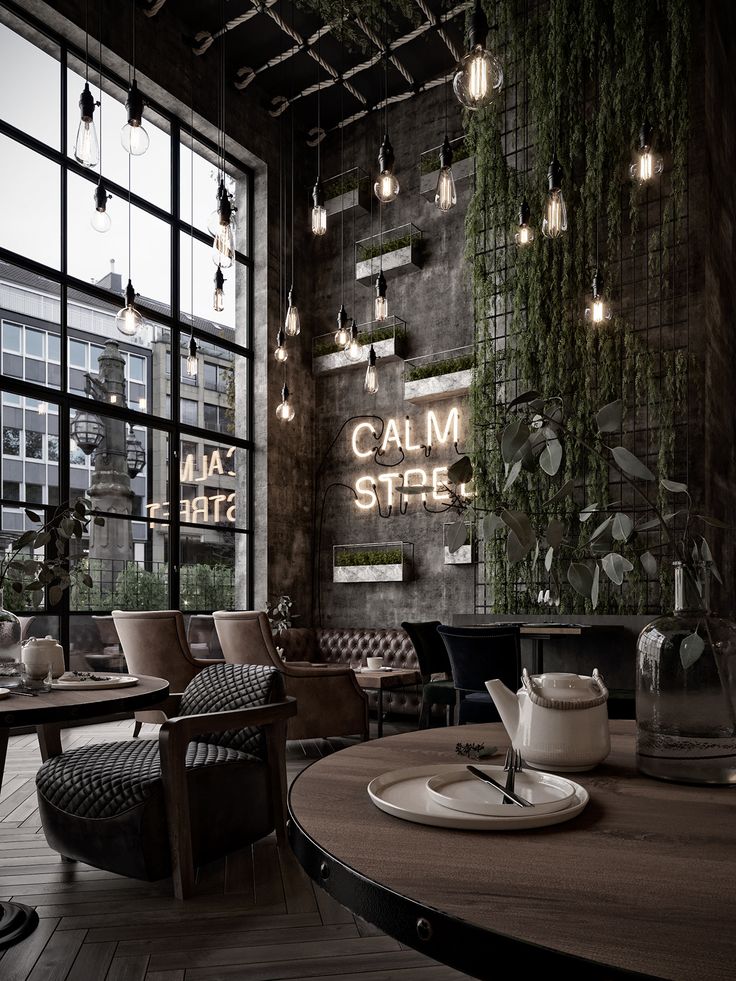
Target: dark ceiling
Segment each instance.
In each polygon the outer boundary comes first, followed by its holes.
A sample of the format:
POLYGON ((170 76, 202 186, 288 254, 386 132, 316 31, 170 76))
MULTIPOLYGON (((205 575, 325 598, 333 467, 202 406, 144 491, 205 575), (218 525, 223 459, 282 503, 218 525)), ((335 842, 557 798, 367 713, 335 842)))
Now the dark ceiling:
MULTIPOLYGON (((228 108, 235 108, 238 90, 256 97, 275 115, 293 105, 301 126, 313 142, 316 135, 318 91, 320 104, 322 129, 328 133, 345 120, 347 124, 384 105, 386 88, 382 38, 358 16, 351 19, 351 38, 343 42, 313 13, 290 0, 199 0, 182 4, 176 13, 182 17, 182 25, 199 57, 212 63, 213 85, 217 85, 221 54, 223 14, 226 22, 225 51, 228 108)), ((415 10, 411 19, 393 10, 387 32, 390 50, 387 85, 389 106, 443 82, 462 53, 466 9, 471 5, 467 0, 412 0, 415 10)), ((155 16, 168 0, 146 0, 151 25, 155 27, 155 16)))

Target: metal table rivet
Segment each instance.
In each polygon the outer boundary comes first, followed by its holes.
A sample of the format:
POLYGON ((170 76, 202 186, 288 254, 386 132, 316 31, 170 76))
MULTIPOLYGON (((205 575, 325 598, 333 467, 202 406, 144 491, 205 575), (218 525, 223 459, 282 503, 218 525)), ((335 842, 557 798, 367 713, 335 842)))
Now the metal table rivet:
POLYGON ((319 872, 321 879, 325 880, 329 878, 330 872, 330 868, 326 862, 322 862, 320 865, 319 872))
POLYGON ((433 934, 433 930, 430 922, 425 917, 421 917, 417 920, 416 927, 417 937, 424 942, 431 940, 433 934))

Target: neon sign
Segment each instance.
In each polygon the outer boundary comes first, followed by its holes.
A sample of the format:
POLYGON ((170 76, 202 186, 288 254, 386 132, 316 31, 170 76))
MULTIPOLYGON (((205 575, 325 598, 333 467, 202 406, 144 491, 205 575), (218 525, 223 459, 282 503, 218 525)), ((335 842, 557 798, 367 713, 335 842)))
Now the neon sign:
MULTIPOLYGON (((218 488, 215 493, 199 495, 191 499, 180 499, 180 521, 202 524, 229 522, 234 523, 236 519, 235 491, 218 488)), ((210 454, 202 452, 201 463, 198 467, 195 453, 187 453, 180 465, 180 480, 181 484, 201 483, 213 478, 224 477, 234 478, 236 474, 232 461, 236 448, 232 446, 223 451, 223 448, 214 448, 210 454)), ((170 501, 146 504, 146 510, 150 518, 168 519, 170 515, 170 501)))

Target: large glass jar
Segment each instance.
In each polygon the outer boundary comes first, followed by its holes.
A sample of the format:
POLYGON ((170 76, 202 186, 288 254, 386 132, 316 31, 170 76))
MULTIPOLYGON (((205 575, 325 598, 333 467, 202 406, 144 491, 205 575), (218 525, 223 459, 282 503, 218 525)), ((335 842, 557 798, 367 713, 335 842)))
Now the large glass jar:
POLYGON ((10 681, 17 683, 20 677, 21 647, 21 622, 13 612, 5 609, 3 600, 4 596, 2 587, 0 590, 0 688, 10 681))
POLYGON ((709 593, 706 574, 702 595, 693 587, 692 578, 681 562, 675 564, 675 606, 673 614, 660 617, 642 630, 637 643, 637 766, 643 773, 657 778, 699 784, 736 784, 736 624, 711 614, 709 608, 709 593))

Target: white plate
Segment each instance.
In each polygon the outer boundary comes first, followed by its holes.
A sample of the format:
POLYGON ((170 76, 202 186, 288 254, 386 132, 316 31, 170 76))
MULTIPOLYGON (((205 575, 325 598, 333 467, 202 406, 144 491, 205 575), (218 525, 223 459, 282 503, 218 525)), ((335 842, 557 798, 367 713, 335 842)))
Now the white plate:
POLYGON ((103 676, 95 672, 100 677, 104 677, 106 680, 83 680, 77 679, 73 681, 64 681, 60 679, 54 680, 51 685, 52 689, 57 690, 95 690, 128 687, 138 684, 138 678, 133 676, 121 675, 113 675, 103 676))
POLYGON ((0 688, 0 699, 8 697, 10 694, 10 689, 6 688, 0 688))
MULTIPOLYGON (((506 818, 509 814, 509 808, 517 805, 504 803, 502 792, 485 783, 466 769, 457 773, 452 771, 436 774, 427 781, 427 792, 436 802, 447 808, 461 812, 506 818)), ((576 793, 576 785, 562 777, 543 772, 530 772, 520 771, 515 776, 515 792, 533 804, 537 814, 552 813, 570 806, 576 793)), ((507 774, 501 765, 477 765, 478 769, 488 774, 504 786, 507 774)))
POLYGON ((398 818, 421 824, 454 829, 500 831, 529 829, 553 825, 570 820, 582 812, 589 800, 589 794, 582 786, 575 784, 575 796, 568 807, 552 813, 541 814, 528 808, 514 807, 509 816, 497 817, 458 812, 442 806, 430 797, 426 787, 427 779, 435 775, 465 770, 465 764, 444 765, 438 764, 428 764, 385 772, 370 782, 367 789, 372 802, 381 810, 398 818))

